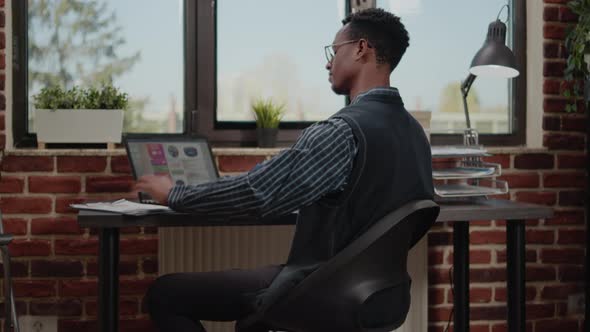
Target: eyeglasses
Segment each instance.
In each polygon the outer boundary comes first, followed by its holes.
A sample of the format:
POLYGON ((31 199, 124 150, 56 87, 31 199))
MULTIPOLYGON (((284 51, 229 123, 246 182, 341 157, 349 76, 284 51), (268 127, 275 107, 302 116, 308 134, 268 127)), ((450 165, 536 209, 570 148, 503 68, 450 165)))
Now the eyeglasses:
POLYGON ((361 39, 356 39, 358 40, 351 40, 333 44, 325 46, 324 48, 325 50, 325 55, 328 62, 332 62, 333 59, 335 55, 334 49, 332 49, 336 46, 339 46, 352 43, 358 42, 361 39))

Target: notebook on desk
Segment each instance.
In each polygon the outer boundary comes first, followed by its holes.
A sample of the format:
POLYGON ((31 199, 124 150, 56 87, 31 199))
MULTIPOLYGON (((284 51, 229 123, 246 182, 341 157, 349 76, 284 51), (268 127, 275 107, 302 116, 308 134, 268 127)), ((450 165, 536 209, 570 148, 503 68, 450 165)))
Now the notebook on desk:
MULTIPOLYGON (((162 137, 155 136, 151 137, 125 137, 124 142, 134 178, 137 179, 144 175, 169 175, 176 185, 194 185, 206 182, 214 181, 219 177, 208 141, 201 137, 172 137, 168 136, 162 137)), ((146 193, 139 193, 139 200, 143 203, 155 203, 146 193)))

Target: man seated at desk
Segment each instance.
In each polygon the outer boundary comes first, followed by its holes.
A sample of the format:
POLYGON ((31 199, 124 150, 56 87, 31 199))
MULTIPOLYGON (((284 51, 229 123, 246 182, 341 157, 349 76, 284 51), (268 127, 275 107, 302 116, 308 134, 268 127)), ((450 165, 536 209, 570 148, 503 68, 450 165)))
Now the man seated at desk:
POLYGON ((408 33, 398 17, 380 9, 368 9, 351 15, 345 19, 332 44, 325 48, 330 84, 335 93, 349 96, 352 102, 325 121, 321 121, 305 129, 293 146, 243 175, 223 178, 215 182, 193 186, 174 186, 169 177, 145 176, 138 180, 136 189, 149 194, 156 200, 178 211, 221 218, 259 218, 284 215, 299 210, 295 235, 286 265, 263 267, 259 269, 196 273, 174 273, 158 278, 148 292, 147 302, 151 318, 162 331, 205 331, 199 320, 230 321, 239 320, 281 296, 324 262, 328 260, 383 216, 412 200, 432 199, 433 193, 430 147, 423 129, 405 109, 397 89, 390 87, 390 76, 410 44, 408 33))

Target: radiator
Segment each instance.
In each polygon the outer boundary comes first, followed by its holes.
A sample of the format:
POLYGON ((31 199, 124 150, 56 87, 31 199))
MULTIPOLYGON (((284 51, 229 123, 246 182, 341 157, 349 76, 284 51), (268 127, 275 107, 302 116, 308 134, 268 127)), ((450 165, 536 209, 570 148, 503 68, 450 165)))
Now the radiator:
MULTIPOLYGON (((252 268, 265 265, 282 263, 286 260, 293 235, 293 226, 239 226, 233 227, 226 226, 222 227, 166 228, 159 228, 159 273, 213 271, 234 268, 252 268)), ((412 305, 406 321, 403 326, 396 330, 400 332, 427 332, 427 246, 425 237, 410 253, 408 268, 412 277, 412 305)), ((234 332, 234 324, 220 322, 202 322, 208 332, 234 332)))

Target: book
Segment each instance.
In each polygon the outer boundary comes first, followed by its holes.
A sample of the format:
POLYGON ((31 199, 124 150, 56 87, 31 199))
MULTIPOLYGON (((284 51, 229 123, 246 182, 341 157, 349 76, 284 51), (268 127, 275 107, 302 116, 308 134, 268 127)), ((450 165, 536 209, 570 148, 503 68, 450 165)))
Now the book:
POLYGON ((163 205, 139 203, 123 199, 111 202, 98 202, 79 204, 70 204, 70 207, 80 210, 89 210, 96 211, 117 213, 125 215, 129 215, 138 216, 152 214, 171 213, 174 211, 166 206, 163 205))

